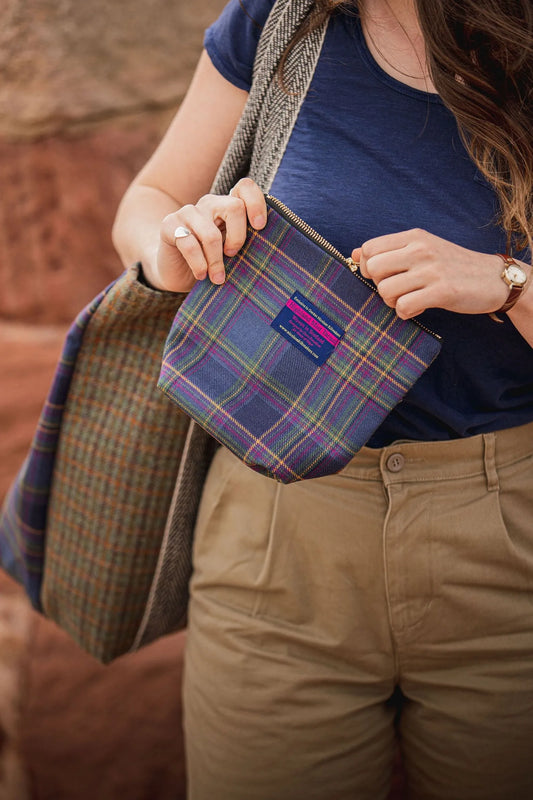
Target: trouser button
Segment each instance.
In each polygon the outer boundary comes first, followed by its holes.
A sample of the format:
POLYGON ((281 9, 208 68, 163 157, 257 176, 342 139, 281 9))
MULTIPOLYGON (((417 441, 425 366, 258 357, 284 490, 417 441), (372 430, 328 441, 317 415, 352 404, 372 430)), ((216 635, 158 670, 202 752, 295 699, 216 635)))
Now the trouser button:
POLYGON ((404 466, 405 462, 404 456, 400 453, 394 453, 389 456, 386 462, 387 469, 394 473, 401 471, 404 466))

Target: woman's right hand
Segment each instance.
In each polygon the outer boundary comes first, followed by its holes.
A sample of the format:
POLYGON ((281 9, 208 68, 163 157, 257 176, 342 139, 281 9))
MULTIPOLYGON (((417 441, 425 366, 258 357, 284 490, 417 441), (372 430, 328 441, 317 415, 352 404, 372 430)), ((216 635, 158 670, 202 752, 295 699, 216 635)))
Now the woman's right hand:
POLYGON ((165 217, 161 225, 159 246, 155 266, 143 265, 147 281, 156 288, 176 292, 188 292, 198 280, 203 280, 208 277, 214 284, 222 284, 225 279, 223 255, 234 256, 245 242, 247 222, 258 231, 265 226, 267 211, 264 195, 256 183, 249 178, 239 180, 228 195, 205 195, 194 205, 186 205, 165 217), (188 235, 176 238, 175 233, 179 226, 189 231, 188 235))

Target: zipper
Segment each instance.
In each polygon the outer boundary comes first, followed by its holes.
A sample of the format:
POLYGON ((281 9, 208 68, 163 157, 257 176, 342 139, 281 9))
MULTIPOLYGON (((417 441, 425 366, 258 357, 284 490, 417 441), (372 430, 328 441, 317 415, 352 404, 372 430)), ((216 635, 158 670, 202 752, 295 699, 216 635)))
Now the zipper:
POLYGON ((305 235, 329 254, 338 260, 345 266, 373 291, 376 291, 375 287, 364 279, 364 278, 359 272, 359 263, 355 261, 350 257, 346 257, 339 251, 326 239, 315 230, 278 199, 270 195, 266 195, 267 202, 287 220, 301 231, 305 235))
MULTIPOLYGON (((277 211, 280 215, 293 225, 308 238, 320 247, 329 255, 333 257, 346 267, 354 275, 372 291, 377 294, 377 288, 362 276, 359 269, 360 265, 350 257, 346 257, 326 239, 290 209, 282 202, 271 195, 266 195, 267 204, 277 211)), ((419 327, 440 341, 442 337, 431 330, 416 319, 412 317, 411 321, 419 327)))

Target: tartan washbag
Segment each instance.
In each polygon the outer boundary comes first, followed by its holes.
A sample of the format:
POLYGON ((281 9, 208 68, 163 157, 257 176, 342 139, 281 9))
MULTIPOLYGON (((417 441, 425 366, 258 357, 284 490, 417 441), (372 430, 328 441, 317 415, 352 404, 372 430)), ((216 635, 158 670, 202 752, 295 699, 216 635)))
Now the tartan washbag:
POLYGON ((175 317, 165 347, 158 386, 209 433, 254 470, 285 483, 339 472, 365 443, 441 350, 439 337, 412 320, 402 320, 381 300, 374 287, 357 272, 357 267, 276 199, 267 196, 268 215, 266 227, 259 232, 249 227, 245 245, 235 257, 225 259, 227 279, 221 287, 206 281, 197 283, 175 317))

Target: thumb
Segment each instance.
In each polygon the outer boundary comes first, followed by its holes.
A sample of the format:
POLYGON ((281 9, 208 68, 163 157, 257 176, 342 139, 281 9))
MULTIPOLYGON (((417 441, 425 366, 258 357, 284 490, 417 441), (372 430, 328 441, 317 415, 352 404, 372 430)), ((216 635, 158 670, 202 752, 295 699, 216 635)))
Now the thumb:
POLYGON ((359 266, 361 272, 365 277, 369 277, 367 273, 364 270, 364 266, 361 261, 362 257, 362 247, 352 249, 351 257, 354 262, 359 266))

